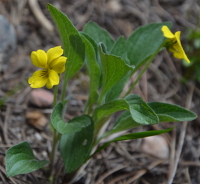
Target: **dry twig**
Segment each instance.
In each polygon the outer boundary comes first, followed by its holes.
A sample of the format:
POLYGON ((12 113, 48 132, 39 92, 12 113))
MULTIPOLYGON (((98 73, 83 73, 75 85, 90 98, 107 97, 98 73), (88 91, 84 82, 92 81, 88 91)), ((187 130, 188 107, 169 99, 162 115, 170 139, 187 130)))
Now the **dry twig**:
POLYGON ((96 183, 97 184, 101 184, 102 181, 107 177, 113 173, 126 167, 128 166, 126 164, 125 166, 121 166, 113 169, 107 172, 100 177, 96 183))
MULTIPOLYGON (((171 173, 170 172, 170 176, 168 180, 167 184, 172 184, 174 177, 176 173, 177 168, 181 153, 185 137, 187 125, 187 122, 186 121, 182 123, 182 127, 181 132, 179 139, 179 142, 176 154, 174 161, 174 162, 171 173)), ((189 93, 187 97, 186 104, 186 108, 189 109, 190 109, 190 107, 193 95, 194 89, 194 85, 190 88, 189 93)))
POLYGON ((38 21, 41 25, 42 26, 48 31, 51 32, 55 29, 54 28, 50 21, 48 20, 42 12, 42 11, 39 5, 37 0, 29 0, 28 2, 31 9, 34 15, 38 21))
POLYGON ((149 166, 147 171, 146 169, 139 170, 138 173, 127 181, 126 184, 130 184, 134 181, 139 178, 143 175, 148 172, 149 169, 150 170, 157 166, 158 165, 164 162, 163 160, 160 160, 156 161, 149 165, 151 166, 149 166))

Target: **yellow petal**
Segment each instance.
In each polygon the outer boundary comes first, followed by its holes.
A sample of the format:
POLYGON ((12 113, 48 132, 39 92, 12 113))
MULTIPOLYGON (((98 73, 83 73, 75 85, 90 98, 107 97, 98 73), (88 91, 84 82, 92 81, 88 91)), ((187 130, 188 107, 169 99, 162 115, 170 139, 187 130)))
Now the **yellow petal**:
POLYGON ((61 73, 65 71, 65 66, 66 60, 67 58, 63 56, 62 56, 58 58, 53 60, 50 64, 49 67, 49 69, 51 69, 57 72, 57 73, 61 73))
POLYGON ((190 63, 190 61, 184 51, 182 52, 174 52, 173 54, 175 58, 182 59, 186 60, 186 62, 190 63))
POLYGON ((186 60, 186 62, 190 63, 190 61, 187 56, 188 55, 185 55, 184 60, 186 60))
POLYGON ((44 86, 45 86, 46 82, 47 84, 48 78, 48 70, 39 70, 35 72, 34 72, 32 76, 28 79, 28 83, 30 84, 30 87, 35 88, 40 88, 44 86))
POLYGON ((180 42, 180 38, 181 32, 179 31, 175 33, 176 40, 179 42, 180 42))
POLYGON ((171 32, 167 26, 163 26, 161 30, 162 30, 163 33, 166 38, 170 38, 171 39, 175 37, 175 35, 171 32))
POLYGON ((45 51, 41 50, 36 50, 38 51, 33 51, 31 54, 31 58, 33 65, 37 66, 35 67, 46 68, 47 64, 47 55, 45 51))
POLYGON ((49 76, 48 81, 47 80, 46 86, 49 90, 51 88, 55 85, 58 85, 59 83, 59 77, 57 73, 53 70, 49 70, 49 74, 48 72, 49 76))
POLYGON ((61 46, 57 46, 57 47, 52 48, 47 51, 48 63, 49 65, 51 61, 59 57, 63 54, 63 48, 62 50, 61 46))
POLYGON ((177 51, 173 52, 173 56, 176 58, 181 59, 185 58, 183 56, 183 53, 179 52, 175 52, 177 51))
POLYGON ((183 48, 180 40, 180 36, 181 32, 179 31, 175 33, 175 37, 177 41, 177 45, 176 43, 174 46, 180 53, 181 54, 177 53, 174 53, 174 57, 181 59, 185 59, 189 64, 190 62, 190 61, 185 53, 184 49, 183 48))

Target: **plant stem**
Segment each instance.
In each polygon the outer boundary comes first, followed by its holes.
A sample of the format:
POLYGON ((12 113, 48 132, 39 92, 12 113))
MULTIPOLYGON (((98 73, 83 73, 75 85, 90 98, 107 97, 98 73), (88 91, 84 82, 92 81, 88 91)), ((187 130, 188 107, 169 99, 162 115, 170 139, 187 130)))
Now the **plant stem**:
POLYGON ((154 58, 158 53, 163 46, 165 44, 162 44, 159 48, 155 53, 155 54, 152 55, 149 59, 147 63, 140 73, 136 80, 135 81, 131 86, 124 96, 123 98, 124 98, 131 93, 131 92, 135 86, 141 78, 144 73, 147 69, 154 58))
POLYGON ((84 109, 83 114, 85 114, 90 115, 92 111, 92 107, 94 107, 90 104, 89 106, 88 102, 87 100, 87 102, 84 109))
POLYGON ((130 93, 141 78, 145 71, 146 71, 152 60, 150 58, 146 65, 142 70, 135 81, 131 86, 124 96, 123 98, 125 98, 129 93, 130 95, 130 93))
POLYGON ((55 128, 53 130, 53 136, 52 149, 49 157, 50 163, 50 165, 51 175, 52 173, 54 162, 55 153, 58 140, 57 139, 57 132, 55 128))
POLYGON ((57 84, 54 88, 54 100, 53 105, 55 106, 57 103, 57 98, 58 90, 58 86, 57 84))
POLYGON ((83 113, 84 114, 88 113, 87 112, 89 107, 88 102, 87 100, 83 113))
POLYGON ((57 149, 57 145, 59 144, 57 144, 60 138, 61 133, 60 135, 59 132, 58 133, 54 127, 53 138, 52 149, 49 157, 50 163, 50 175, 49 179, 51 184, 53 184, 54 179, 54 175, 53 171, 54 165, 55 156, 57 149))
POLYGON ((97 106, 101 105, 104 97, 104 95, 102 95, 102 92, 99 97, 99 100, 97 102, 97 106))
POLYGON ((62 88, 61 101, 63 102, 65 97, 67 85, 69 80, 68 79, 67 80, 65 76, 64 81, 63 88, 62 88))
MULTIPOLYGON (((53 171, 54 161, 57 145, 59 138, 58 134, 59 134, 56 129, 52 126, 53 132, 53 136, 52 149, 49 156, 50 164, 49 163, 50 173, 50 179, 53 183, 53 171)), ((54 106, 58 103, 57 102, 58 86, 58 85, 54 87, 54 100, 53 104, 54 106)))
POLYGON ((110 115, 106 117, 101 119, 95 123, 94 134, 94 138, 96 139, 94 142, 96 145, 97 141, 96 140, 99 138, 97 137, 99 133, 100 130, 105 123, 106 122, 111 118, 111 115, 110 115))

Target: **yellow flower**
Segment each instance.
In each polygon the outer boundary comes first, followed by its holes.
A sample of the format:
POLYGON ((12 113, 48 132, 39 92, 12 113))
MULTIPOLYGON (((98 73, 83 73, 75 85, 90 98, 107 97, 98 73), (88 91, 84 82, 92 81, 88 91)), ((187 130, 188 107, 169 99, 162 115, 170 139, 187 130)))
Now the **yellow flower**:
POLYGON ((175 33, 175 35, 171 32, 167 26, 163 26, 162 29, 162 31, 165 37, 168 38, 169 42, 167 42, 166 46, 168 50, 169 51, 173 52, 174 57, 178 58, 179 59, 183 59, 187 61, 189 64, 190 62, 190 61, 184 51, 181 44, 180 40, 180 36, 181 32, 179 31, 175 33))
POLYGON ((58 85, 59 83, 59 74, 65 71, 65 65, 67 57, 61 56, 63 53, 63 49, 60 47, 62 46, 58 46, 50 49, 46 52, 43 50, 32 51, 31 56, 32 64, 36 66, 37 67, 44 68, 41 70, 39 70, 33 73, 31 77, 28 80, 28 82, 32 88, 40 88, 46 85, 46 87, 50 89, 51 88, 55 85, 58 85))

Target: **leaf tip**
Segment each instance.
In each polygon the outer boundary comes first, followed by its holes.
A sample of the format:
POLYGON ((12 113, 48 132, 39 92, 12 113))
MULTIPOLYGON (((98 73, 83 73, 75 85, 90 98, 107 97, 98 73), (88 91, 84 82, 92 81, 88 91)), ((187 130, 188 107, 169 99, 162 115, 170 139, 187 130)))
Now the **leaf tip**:
POLYGON ((48 3, 47 4, 46 6, 49 11, 52 9, 50 8, 55 8, 52 4, 48 3))
POLYGON ((6 175, 8 178, 13 176, 15 176, 6 171, 6 175))

